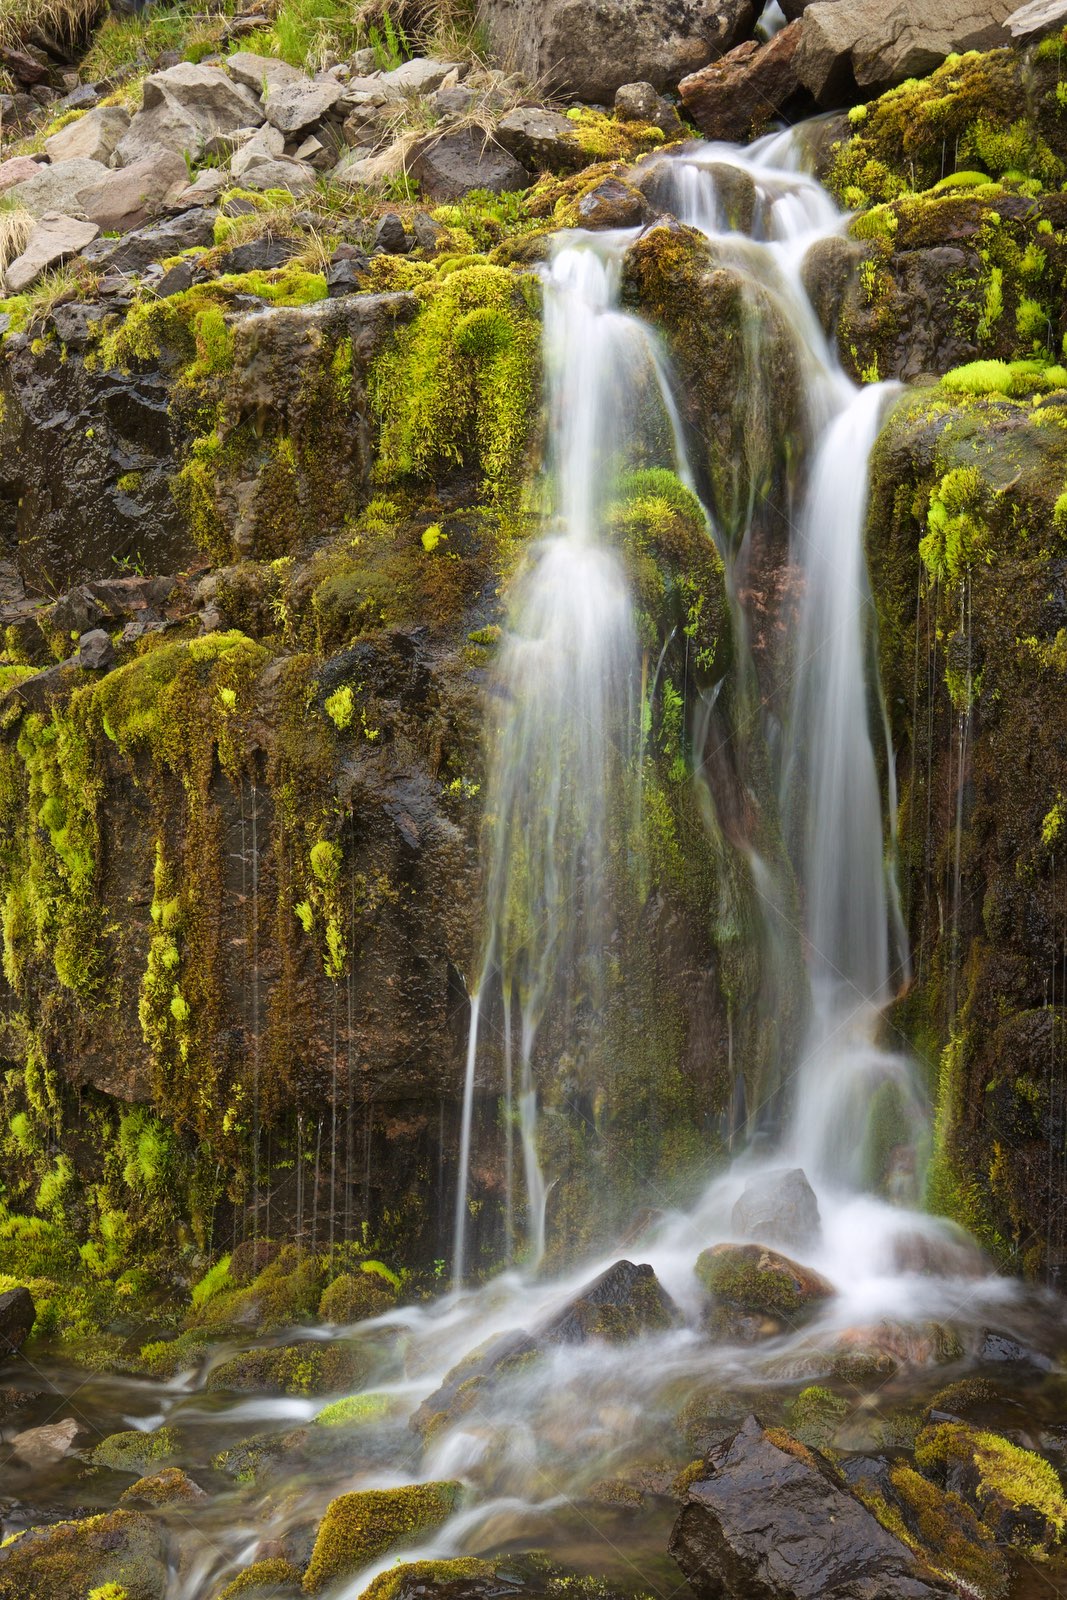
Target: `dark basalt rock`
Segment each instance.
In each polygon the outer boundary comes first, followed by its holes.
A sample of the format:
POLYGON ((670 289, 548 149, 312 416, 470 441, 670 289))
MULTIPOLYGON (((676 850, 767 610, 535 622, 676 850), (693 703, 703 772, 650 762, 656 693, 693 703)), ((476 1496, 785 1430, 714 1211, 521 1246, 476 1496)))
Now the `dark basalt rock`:
POLYGON ((0 1357, 19 1351, 32 1330, 36 1317, 36 1308, 30 1291, 26 1287, 19 1286, 0 1295, 0 1357))
POLYGON ((661 1287, 651 1266, 622 1261, 614 1264, 587 1286, 559 1313, 534 1333, 539 1345, 579 1344, 595 1337, 618 1343, 643 1333, 666 1330, 680 1319, 674 1303, 661 1287))
POLYGON ((690 1486, 668 1546, 699 1600, 929 1600, 958 1592, 927 1572, 911 1551, 884 1528, 822 1459, 784 1433, 766 1431, 755 1416, 750 1416, 731 1438, 709 1451, 702 1475, 690 1486))

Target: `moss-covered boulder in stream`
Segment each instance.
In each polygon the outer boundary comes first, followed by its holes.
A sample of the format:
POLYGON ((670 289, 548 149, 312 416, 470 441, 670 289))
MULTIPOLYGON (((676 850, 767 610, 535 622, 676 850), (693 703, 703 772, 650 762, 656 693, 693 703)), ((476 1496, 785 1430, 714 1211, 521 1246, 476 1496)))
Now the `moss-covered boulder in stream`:
POLYGON ((283 1346, 255 1349, 231 1358, 212 1368, 207 1381, 208 1389, 238 1392, 258 1392, 293 1395, 315 1395, 335 1393, 356 1388, 366 1379, 371 1361, 365 1349, 355 1341, 332 1341, 311 1341, 283 1346))
POLYGON ((168 1571, 162 1535, 157 1523, 145 1513, 119 1510, 79 1521, 63 1522, 21 1533, 0 1547, 0 1600, 84 1600, 88 1592, 113 1586, 128 1600, 163 1600, 168 1585, 168 1571))
POLYGON ((694 1268, 699 1281, 717 1303, 736 1310, 781 1318, 790 1324, 814 1313, 822 1302, 834 1295, 834 1287, 817 1272, 761 1245, 720 1244, 703 1251, 694 1268))
POLYGON ((343 1495, 331 1502, 319 1528, 312 1557, 304 1577, 304 1591, 309 1594, 318 1594, 397 1545, 442 1524, 454 1510, 460 1490, 458 1483, 432 1482, 384 1490, 369 1490, 343 1495))

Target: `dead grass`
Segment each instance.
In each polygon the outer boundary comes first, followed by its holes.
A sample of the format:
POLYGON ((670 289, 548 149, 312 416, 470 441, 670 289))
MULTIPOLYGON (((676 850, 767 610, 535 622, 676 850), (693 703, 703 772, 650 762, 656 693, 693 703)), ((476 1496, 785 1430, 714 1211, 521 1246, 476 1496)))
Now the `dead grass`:
POLYGON ((15 205, 0 207, 0 284, 8 265, 23 252, 35 225, 36 220, 31 212, 15 205))
POLYGON ((3 0, 0 4, 0 47, 11 48, 37 43, 59 47, 59 54, 72 52, 85 42, 91 30, 106 12, 106 0, 3 0))

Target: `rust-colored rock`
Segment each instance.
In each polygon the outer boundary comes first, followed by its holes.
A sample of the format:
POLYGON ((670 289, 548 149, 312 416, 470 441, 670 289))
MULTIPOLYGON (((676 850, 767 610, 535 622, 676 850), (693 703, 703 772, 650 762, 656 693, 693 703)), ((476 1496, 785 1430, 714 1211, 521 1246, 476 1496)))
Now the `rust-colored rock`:
POLYGON ((752 39, 736 47, 725 56, 680 81, 679 92, 683 105, 707 139, 740 142, 762 130, 797 93, 800 87, 795 65, 802 25, 799 21, 790 24, 765 44, 752 39))

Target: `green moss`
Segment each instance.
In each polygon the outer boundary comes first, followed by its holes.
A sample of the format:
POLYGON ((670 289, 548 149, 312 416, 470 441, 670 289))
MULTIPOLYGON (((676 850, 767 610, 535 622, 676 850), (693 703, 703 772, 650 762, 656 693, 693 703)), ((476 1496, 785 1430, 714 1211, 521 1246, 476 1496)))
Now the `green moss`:
POLYGON ((285 1346, 254 1349, 224 1362, 212 1369, 206 1382, 209 1390, 307 1396, 328 1394, 358 1387, 368 1376, 369 1360, 365 1350, 358 1344, 339 1340, 309 1342, 285 1346))
POLYGON ((199 1308, 217 1294, 235 1287, 230 1271, 231 1255, 226 1255, 211 1267, 208 1271, 193 1287, 191 1294, 193 1308, 199 1308))
POLYGON ((94 1448, 92 1458, 93 1464, 142 1476, 157 1467, 173 1462, 180 1452, 181 1441, 177 1431, 167 1427, 162 1427, 152 1432, 129 1430, 110 1435, 94 1448))
POLYGON ((396 1400, 390 1395, 371 1392, 347 1397, 332 1403, 319 1412, 315 1419, 316 1425, 331 1427, 348 1427, 377 1422, 387 1418, 396 1407, 396 1400))
POLYGON ((493 501, 517 501, 535 418, 539 378, 539 337, 536 283, 500 268, 481 266, 461 269, 416 290, 423 305, 417 318, 397 335, 395 346, 377 359, 371 373, 371 395, 382 427, 377 475, 382 482, 394 477, 437 478, 459 468, 478 473, 484 493, 493 501))
POLYGON ((928 531, 919 546, 919 553, 931 577, 952 584, 958 582, 977 561, 990 559, 990 532, 982 513, 987 497, 987 491, 979 470, 974 467, 959 467, 945 474, 936 491, 931 494, 927 523, 928 531))
POLYGON ((475 1584, 496 1582, 497 1570, 492 1562, 476 1558, 464 1557, 408 1563, 399 1562, 372 1580, 361 1596, 361 1600, 393 1600, 398 1593, 409 1586, 417 1593, 425 1587, 434 1588, 455 1583, 475 1584))
POLYGON ((300 1571, 285 1559, 278 1557, 256 1562, 225 1586, 217 1596, 217 1600, 285 1600, 300 1594, 301 1580, 300 1571))
POLYGON ((93 1590, 102 1591, 108 1600, 114 1600, 115 1591, 131 1600, 149 1600, 161 1592, 167 1578, 161 1539, 150 1518, 142 1513, 120 1510, 103 1515, 32 1529, 5 1543, 4 1559, 0 1563, 0 1600, 26 1600, 29 1595, 46 1600, 84 1600, 93 1590))
POLYGON ((807 1268, 801 1268, 759 1245, 713 1247, 701 1253, 695 1268, 697 1277, 706 1290, 719 1301, 747 1312, 771 1314, 794 1319, 827 1294, 828 1286, 807 1268))
POLYGON ((324 1291, 318 1309, 319 1316, 325 1321, 343 1324, 353 1323, 382 1314, 395 1304, 396 1293, 392 1286, 374 1274, 360 1272, 342 1274, 335 1278, 324 1291))
POLYGON ((926 1428, 916 1442, 915 1463, 922 1471, 934 1474, 962 1469, 962 1492, 973 1501, 979 1516, 992 1533, 1040 1549, 1061 1540, 1067 1527, 1067 1499, 1054 1468, 1043 1458, 993 1433, 977 1430, 962 1423, 942 1423, 926 1428), (1035 1516, 1044 1523, 1044 1536, 1034 1541, 1032 1535, 1035 1516))
POLYGON ((823 1387, 815 1385, 805 1388, 790 1404, 787 1413, 790 1430, 803 1443, 822 1449, 829 1445, 839 1424, 849 1412, 848 1402, 823 1387))
POLYGON ((319 1527, 312 1556, 304 1578, 304 1593, 316 1594, 347 1577, 403 1541, 441 1525, 454 1512, 461 1486, 451 1482, 432 1482, 385 1490, 370 1490, 343 1495, 331 1502, 319 1527))

